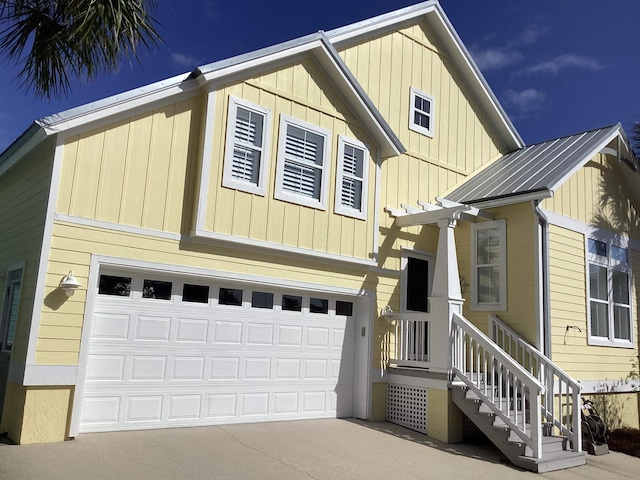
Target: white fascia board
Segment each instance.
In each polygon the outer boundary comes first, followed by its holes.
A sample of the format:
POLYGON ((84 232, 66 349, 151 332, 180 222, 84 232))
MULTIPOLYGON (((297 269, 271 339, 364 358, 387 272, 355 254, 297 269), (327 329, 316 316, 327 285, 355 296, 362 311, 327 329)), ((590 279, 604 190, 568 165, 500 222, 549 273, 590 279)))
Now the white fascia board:
POLYGON ((488 200, 470 203, 470 205, 479 209, 488 209, 496 207, 506 206, 519 203, 528 202, 536 200, 540 201, 549 198, 553 198, 553 191, 544 189, 545 190, 506 196, 488 200))
POLYGON ((552 185, 550 186, 550 190, 555 191, 559 188, 589 161, 597 154, 603 150, 614 138, 621 135, 620 126, 618 125, 611 126, 611 133, 597 145, 584 155, 580 162, 579 162, 566 174, 552 185))
POLYGON ((437 1, 429 1, 331 31, 325 33, 334 45, 339 46, 353 41, 357 38, 395 27, 418 17, 423 16, 436 32, 455 61, 468 84, 477 94, 492 122, 505 139, 510 149, 515 150, 521 148, 525 145, 523 140, 512 123, 493 92, 440 5, 437 1))
POLYGON ((0 156, 0 177, 42 142, 47 138, 47 133, 35 123, 34 123, 0 156))
POLYGON ((460 71, 472 89, 478 93, 479 99, 494 124, 508 142, 508 147, 513 150, 522 148, 526 145, 504 110, 452 24, 439 4, 437 3, 432 14, 426 16, 428 22, 437 33, 444 44, 447 51, 452 55, 456 64, 460 65, 460 71))
POLYGON ((424 15, 434 10, 438 4, 438 1, 431 0, 384 14, 378 16, 325 32, 333 44, 340 44, 355 38, 359 37, 391 27, 424 15))
POLYGON ((40 119, 36 123, 43 128, 48 135, 62 132, 110 117, 127 112, 133 109, 170 97, 192 91, 199 88, 199 83, 195 80, 190 78, 185 74, 171 78, 94 102, 40 119))
POLYGON ((202 67, 201 76, 197 79, 204 78, 204 83, 219 84, 230 77, 235 77, 245 74, 251 70, 263 68, 281 63, 286 60, 292 60, 299 56, 311 54, 320 65, 324 71, 339 87, 339 91, 356 114, 376 140, 384 157, 396 156, 404 152, 404 148, 397 139, 391 138, 382 124, 384 119, 376 117, 373 104, 369 105, 363 96, 367 94, 357 86, 355 78, 348 75, 348 69, 345 64, 340 65, 341 60, 337 54, 333 55, 329 48, 333 47, 322 32, 308 37, 304 37, 296 42, 289 42, 267 49, 238 57, 226 66, 222 64, 218 69, 218 64, 212 64, 211 70, 207 71, 207 67, 202 67))

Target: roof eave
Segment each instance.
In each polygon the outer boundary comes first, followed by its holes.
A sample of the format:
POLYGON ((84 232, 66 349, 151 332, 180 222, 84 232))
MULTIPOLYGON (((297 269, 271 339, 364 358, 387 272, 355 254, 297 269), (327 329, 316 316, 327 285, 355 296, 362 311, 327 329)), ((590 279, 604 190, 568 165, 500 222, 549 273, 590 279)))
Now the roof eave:
POLYGON ((519 203, 528 202, 534 200, 542 200, 553 197, 554 192, 545 188, 498 196, 479 199, 467 200, 460 202, 479 208, 484 209, 510 205, 519 203))
POLYGON ((30 152, 44 141, 48 136, 46 132, 37 122, 33 122, 11 145, 0 154, 0 177, 23 158, 30 152))

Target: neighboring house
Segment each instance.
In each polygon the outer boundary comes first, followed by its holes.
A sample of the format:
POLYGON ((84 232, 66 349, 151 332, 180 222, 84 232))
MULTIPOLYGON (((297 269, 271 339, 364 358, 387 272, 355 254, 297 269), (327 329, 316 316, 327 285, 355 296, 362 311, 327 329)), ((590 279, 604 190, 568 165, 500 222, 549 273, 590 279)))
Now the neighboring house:
POLYGON ((500 447, 517 464, 539 471, 581 463, 579 416, 570 414, 582 394, 617 390, 610 400, 624 403, 623 423, 638 426, 638 398, 623 381, 638 358, 637 312, 639 308, 640 224, 638 217, 640 182, 624 131, 617 125, 526 147, 436 1, 430 1, 325 33, 319 33, 198 68, 193 72, 39 120, 0 156, 0 282, 3 286, 0 367, 0 397, 4 397, 1 430, 17 443, 59 441, 89 432, 335 417, 385 418, 451 443, 463 439, 463 411, 491 437, 490 429, 475 417, 501 422, 517 439, 515 455, 500 447), (572 440, 561 461, 548 462, 542 423, 572 440))

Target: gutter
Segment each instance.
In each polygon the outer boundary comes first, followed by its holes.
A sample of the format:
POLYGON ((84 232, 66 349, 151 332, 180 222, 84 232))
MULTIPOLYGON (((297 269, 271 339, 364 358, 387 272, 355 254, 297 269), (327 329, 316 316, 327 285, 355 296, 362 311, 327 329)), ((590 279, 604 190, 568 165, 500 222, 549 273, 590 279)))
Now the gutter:
POLYGON ((538 271, 539 285, 541 290, 540 301, 540 314, 541 318, 539 324, 542 328, 542 331, 538 333, 538 342, 542 344, 537 347, 551 360, 551 319, 550 296, 550 270, 549 247, 549 221, 547 217, 540 206, 541 200, 532 200, 532 208, 539 220, 538 225, 540 229, 540 239, 538 252, 538 271))

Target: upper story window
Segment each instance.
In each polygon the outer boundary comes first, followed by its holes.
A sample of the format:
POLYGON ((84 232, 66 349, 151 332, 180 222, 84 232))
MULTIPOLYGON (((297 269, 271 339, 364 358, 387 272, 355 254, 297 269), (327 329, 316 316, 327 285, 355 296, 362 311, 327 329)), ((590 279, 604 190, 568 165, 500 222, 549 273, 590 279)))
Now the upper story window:
POLYGON ((229 103, 223 179, 224 186, 260 195, 265 195, 266 170, 268 161, 268 132, 270 128, 271 116, 270 110, 235 97, 230 96, 229 103))
POLYGON ((632 337, 631 280, 628 250, 625 246, 617 244, 610 240, 587 238, 587 264, 589 327, 589 344, 633 347, 632 337))
POLYGON ((488 311, 502 311, 506 310, 506 221, 502 220, 474 224, 472 230, 472 270, 473 279, 471 283, 472 301, 472 309, 488 311))
POLYGON ((326 210, 327 186, 327 176, 329 169, 329 139, 331 134, 328 130, 301 121, 285 115, 281 115, 278 154, 277 176, 275 198, 319 209, 326 210))
POLYGON ((434 100, 431 96, 412 87, 411 88, 410 92, 409 129, 433 138, 434 132, 433 124, 434 116, 434 100))
POLYGON ((335 212, 361 219, 366 219, 368 164, 369 152, 365 145, 357 140, 349 139, 340 135, 338 142, 338 165, 336 183, 335 212))

